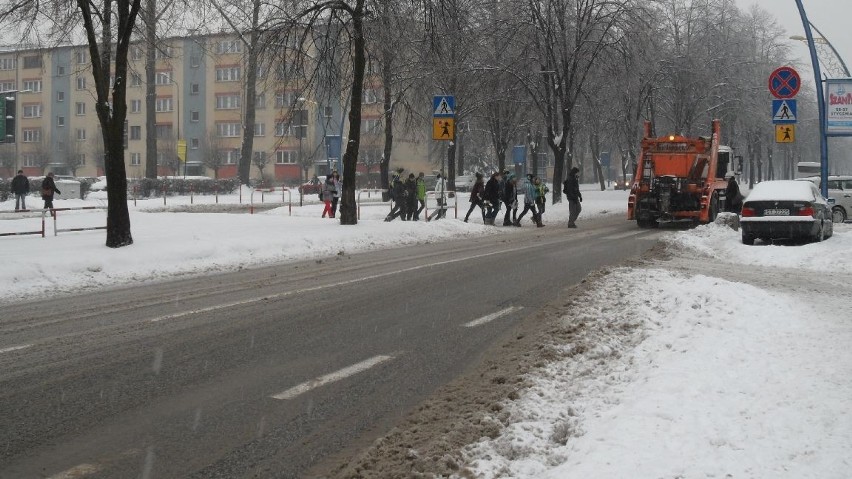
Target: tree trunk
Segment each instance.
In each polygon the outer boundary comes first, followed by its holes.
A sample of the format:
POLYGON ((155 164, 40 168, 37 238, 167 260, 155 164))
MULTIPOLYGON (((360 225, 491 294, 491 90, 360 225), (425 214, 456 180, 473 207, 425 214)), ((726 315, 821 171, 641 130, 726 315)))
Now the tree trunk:
MULTIPOLYGON (((248 59, 246 68, 245 103, 245 112, 239 169, 240 184, 248 185, 250 180, 251 161, 253 152, 253 143, 256 114, 256 91, 259 35, 257 28, 253 28, 249 34, 248 54, 248 59)), ((260 0, 252 0, 252 25, 258 25, 260 5, 260 0)), ((304 121, 301 110, 305 106, 300 103, 299 117, 300 119, 299 138, 303 138, 305 126, 300 122, 304 121)), ((264 178, 261 169, 261 180, 264 178)))
POLYGON ((366 65, 364 28, 363 23, 365 12, 365 0, 357 0, 355 7, 351 13, 352 17, 354 58, 353 65, 353 76, 349 117, 349 134, 343 161, 343 193, 341 198, 340 223, 347 225, 354 225, 358 223, 355 193, 356 185, 356 171, 360 142, 361 113, 365 66, 366 65))
POLYGON ((146 21, 145 30, 146 56, 145 63, 146 92, 145 101, 146 106, 145 177, 151 179, 156 179, 158 174, 157 159, 156 114, 156 47, 156 0, 146 0, 146 6, 145 17, 146 21))

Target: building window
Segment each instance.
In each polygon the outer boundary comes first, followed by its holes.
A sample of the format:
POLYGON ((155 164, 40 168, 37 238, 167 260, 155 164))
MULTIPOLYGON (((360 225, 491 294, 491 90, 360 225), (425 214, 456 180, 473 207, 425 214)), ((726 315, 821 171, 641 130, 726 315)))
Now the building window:
POLYGON ((17 67, 17 63, 15 57, 6 57, 4 58, 0 58, 0 70, 15 70, 17 67))
POLYGON ((156 112, 169 112, 173 111, 173 106, 172 97, 164 97, 160 98, 157 98, 155 102, 156 112))
POLYGON ((381 130, 381 126, 382 122, 380 118, 368 119, 362 118, 361 123, 361 128, 363 133, 379 133, 381 130))
POLYGON ((36 155, 30 153, 26 153, 22 155, 23 161, 23 166, 26 167, 38 167, 36 155))
POLYGON ((255 123, 254 126, 254 136, 257 137, 261 137, 265 136, 265 124, 263 123, 255 123))
POLYGON ((242 128, 240 123, 216 123, 218 136, 223 137, 240 137, 242 128))
POLYGON ((363 99, 364 104, 373 104, 377 103, 381 92, 377 89, 368 88, 364 90, 364 94, 363 99))
POLYGON ((155 124, 156 132, 156 139, 169 139, 173 138, 172 124, 155 124))
POLYGON ((143 58, 144 52, 142 48, 137 46, 135 46, 131 48, 131 58, 134 60, 140 60, 143 58))
POLYGON ((86 162, 86 157, 85 153, 80 153, 76 154, 76 164, 80 166, 85 166, 86 162))
POLYGON ((78 116, 84 116, 86 113, 86 104, 83 102, 76 102, 75 105, 75 114, 78 116))
POLYGON ((135 100, 131 100, 131 113, 140 113, 142 108, 142 101, 137 99, 135 100))
POLYGON ((56 101, 59 102, 64 102, 65 98, 65 92, 63 91, 57 91, 56 94, 56 101))
POLYGON ((0 81, 0 91, 4 91, 15 90, 15 82, 11 81, 0 81))
POLYGON ((190 141, 190 148, 193 149, 199 149, 200 145, 200 142, 198 138, 191 138, 190 141))
POLYGON ((65 125, 65 117, 63 116, 57 116, 57 119, 56 124, 57 122, 57 127, 64 127, 65 125))
POLYGON ((75 53, 76 64, 85 64, 87 61, 87 57, 86 52, 82 51, 79 51, 75 53))
POLYGON ((256 95, 255 102, 255 108, 258 109, 265 109, 266 107, 266 98, 265 93, 261 93, 256 95))
POLYGON ((57 66, 57 71, 56 75, 58 76, 62 76, 65 75, 65 67, 63 66, 57 66))
POLYGON ((78 76, 76 79, 76 89, 79 90, 85 90, 86 88, 86 78, 84 77, 78 76))
POLYGON ((167 71, 157 72, 155 76, 155 85, 169 85, 172 83, 171 79, 172 71, 168 69, 167 71))
POLYGON ((190 86, 190 94, 193 95, 198 95, 200 92, 200 85, 197 83, 191 83, 190 86))
POLYGON ((222 151, 224 158, 224 164, 228 165, 232 165, 237 164, 240 156, 240 151, 236 149, 230 149, 222 151))
POLYGON ((307 128, 303 125, 293 124, 290 122, 276 122, 276 128, 275 135, 280 137, 284 136, 289 137, 299 137, 306 138, 305 132, 306 134, 307 128))
POLYGON ((296 164, 298 155, 296 151, 288 150, 278 150, 276 153, 276 164, 296 164))
POLYGON ((41 55, 36 55, 32 56, 23 56, 23 68, 25 69, 38 68, 42 68, 43 64, 41 55))
POLYGON ((330 120, 332 118, 333 114, 333 108, 330 106, 325 106, 324 109, 324 116, 326 120, 330 120))
POLYGON ((85 141, 86 139, 86 130, 84 129, 78 129, 80 128, 76 129, 76 140, 79 141, 85 141))
POLYGON ((42 92, 42 79, 35 79, 33 80, 23 80, 23 90, 31 90, 31 92, 42 92))
POLYGON ((23 142, 28 143, 36 143, 41 141, 41 128, 32 128, 30 129, 22 129, 23 142))
POLYGON ((130 140, 141 140, 141 126, 130 126, 130 140))
POLYGON ((294 91, 288 92, 282 92, 276 93, 276 108, 280 108, 289 107, 294 105, 298 102, 301 97, 300 92, 294 91))
POLYGON ((155 50, 155 60, 163 60, 173 58, 174 52, 172 47, 167 45, 157 46, 155 50))
POLYGON ((42 113, 42 106, 39 102, 39 104, 23 104, 23 118, 37 118, 41 117, 42 113))
POLYGON ((200 120, 200 112, 198 111, 191 111, 190 114, 190 121, 193 122, 199 122, 200 120))
POLYGON ((216 68, 216 82, 227 82, 240 81, 241 77, 241 71, 240 67, 236 66, 230 67, 220 67, 216 68))
POLYGON ((132 166, 140 166, 141 164, 141 153, 131 153, 130 164, 132 166))
POLYGON ((141 86, 142 82, 141 75, 137 73, 132 73, 131 76, 131 86, 132 86, 136 87, 141 86))
POLYGON ((215 53, 219 54, 242 53, 242 42, 238 40, 221 40, 216 43, 215 49, 215 53))
POLYGON ((216 96, 216 110, 227 109, 236 109, 240 108, 241 104, 241 98, 239 94, 224 94, 216 96))
POLYGON ((190 58, 190 66, 193 68, 198 68, 200 65, 200 57, 197 55, 191 55, 190 58))

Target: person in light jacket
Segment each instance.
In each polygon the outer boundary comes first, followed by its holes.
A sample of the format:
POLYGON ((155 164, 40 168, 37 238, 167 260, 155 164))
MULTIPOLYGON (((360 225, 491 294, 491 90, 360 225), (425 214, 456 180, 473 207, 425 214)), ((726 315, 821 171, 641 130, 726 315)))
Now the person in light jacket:
POLYGON ((50 172, 44 179, 41 186, 42 190, 42 198, 44 201, 44 209, 53 209, 54 207, 53 202, 54 194, 61 194, 61 192, 56 186, 54 179, 54 173, 50 172))
POLYGON ((11 191, 15 194, 16 200, 15 211, 24 210, 27 208, 25 203, 26 197, 29 193, 30 187, 28 178, 24 175, 22 170, 18 170, 17 174, 11 182, 11 191))
POLYGON ((431 213, 427 219, 427 221, 431 221, 433 219, 440 219, 446 217, 446 181, 440 173, 437 176, 437 180, 434 189, 435 196, 437 205, 435 210, 431 213))
POLYGON ((342 185, 338 171, 334 170, 331 175, 333 188, 332 192, 331 209, 331 213, 330 218, 335 218, 339 200, 342 188, 342 185))
POLYGON ((543 227, 543 225, 536 209, 536 200, 538 191, 534 182, 534 175, 528 173, 527 180, 524 185, 524 209, 517 219, 514 223, 514 226, 521 227, 521 221, 527 212, 531 211, 533 220, 537 227, 543 227))
POLYGON ((322 186, 322 199, 325 206, 322 214, 323 219, 328 215, 329 218, 333 218, 332 208, 332 204, 334 192, 334 180, 332 175, 328 175, 325 181, 322 186))

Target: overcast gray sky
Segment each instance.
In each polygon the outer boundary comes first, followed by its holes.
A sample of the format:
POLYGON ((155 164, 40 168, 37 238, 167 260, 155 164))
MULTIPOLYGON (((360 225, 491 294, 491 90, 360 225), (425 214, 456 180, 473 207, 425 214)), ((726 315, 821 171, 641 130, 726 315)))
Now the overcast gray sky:
MULTIPOLYGON (((848 67, 852 70, 852 0, 802 0, 808 18, 825 36, 840 54, 848 67)), ((802 23, 795 0, 735 0, 742 10, 746 10, 755 4, 770 12, 777 18, 779 23, 786 31, 786 36, 799 35, 805 36, 802 23)), ((794 42, 793 52, 803 62, 810 63, 808 50, 804 42, 794 42)), ((812 73, 807 72, 812 82, 812 73)))

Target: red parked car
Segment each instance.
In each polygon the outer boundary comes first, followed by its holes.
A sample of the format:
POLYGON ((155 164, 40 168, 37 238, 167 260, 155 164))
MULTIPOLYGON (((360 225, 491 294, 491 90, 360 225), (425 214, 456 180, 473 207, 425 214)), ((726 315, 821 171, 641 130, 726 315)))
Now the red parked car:
POLYGON ((325 180, 325 176, 322 176, 308 182, 302 184, 299 188, 300 193, 304 195, 318 194, 322 189, 323 184, 325 180))

